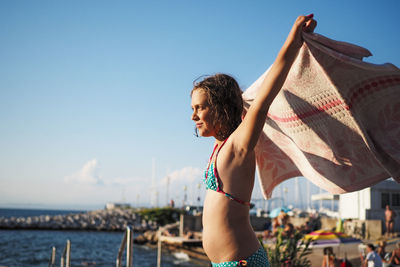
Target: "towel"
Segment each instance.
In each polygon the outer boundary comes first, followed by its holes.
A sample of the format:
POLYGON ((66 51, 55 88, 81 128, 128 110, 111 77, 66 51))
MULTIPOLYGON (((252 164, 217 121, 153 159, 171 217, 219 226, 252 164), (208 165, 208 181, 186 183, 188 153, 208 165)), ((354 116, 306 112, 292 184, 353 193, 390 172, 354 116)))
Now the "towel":
MULTIPOLYGON (((372 55, 367 49, 348 43, 336 41, 314 33, 303 33, 304 42, 288 74, 286 81, 270 107, 264 127, 255 149, 258 175, 264 197, 270 198, 274 187, 287 179, 298 176, 304 176, 316 185, 334 194, 349 192, 363 189, 391 177, 400 183, 400 70, 392 64, 387 63, 380 65, 363 62, 363 58, 372 55)), ((250 106, 268 70, 243 93, 245 108, 250 106)))

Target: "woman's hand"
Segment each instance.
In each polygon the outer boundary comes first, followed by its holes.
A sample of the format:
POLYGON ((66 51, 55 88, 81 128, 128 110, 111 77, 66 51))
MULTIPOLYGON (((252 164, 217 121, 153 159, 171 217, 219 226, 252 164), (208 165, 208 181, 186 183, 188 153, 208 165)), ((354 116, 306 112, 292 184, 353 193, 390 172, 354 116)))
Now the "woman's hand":
POLYGON ((313 32, 316 26, 317 26, 317 22, 313 19, 313 14, 309 14, 311 15, 303 16, 299 16, 296 20, 292 28, 286 41, 287 45, 296 49, 299 49, 302 45, 303 43, 302 32, 313 32))
POLYGON ((257 96, 254 100, 247 112, 242 122, 231 136, 236 150, 241 152, 239 156, 244 156, 249 155, 245 152, 251 152, 255 147, 265 123, 266 118, 270 105, 282 87, 285 81, 291 67, 303 42, 301 35, 303 31, 308 32, 312 32, 316 26, 316 21, 312 20, 312 15, 298 17, 286 41, 280 51, 274 63, 260 86, 257 96))

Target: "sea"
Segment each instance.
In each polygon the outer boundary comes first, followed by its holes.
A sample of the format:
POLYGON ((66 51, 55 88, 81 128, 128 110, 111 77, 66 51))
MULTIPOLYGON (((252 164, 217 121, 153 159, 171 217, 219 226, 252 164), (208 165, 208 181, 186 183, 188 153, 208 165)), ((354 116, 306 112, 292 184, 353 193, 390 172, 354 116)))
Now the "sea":
MULTIPOLYGON (((0 267, 23 266, 49 266, 49 262, 51 255, 52 247, 56 247, 56 261, 55 266, 60 266, 61 255, 66 245, 66 241, 70 239, 71 245, 71 266, 115 266, 118 252, 123 236, 122 232, 75 231, 48 230, 0 230, 0 267)), ((23 209, 8 209, 0 208, 0 217, 24 217, 46 215, 59 215, 83 212, 85 211, 57 210, 23 209)), ((170 253, 163 250, 162 255, 161 266, 165 267, 178 266, 210 266, 208 262, 191 259, 185 254, 180 252, 176 253, 170 253)), ((157 266, 157 251, 156 249, 134 244, 133 249, 133 266, 157 266)), ((126 266, 124 253, 122 260, 122 266, 126 266)))

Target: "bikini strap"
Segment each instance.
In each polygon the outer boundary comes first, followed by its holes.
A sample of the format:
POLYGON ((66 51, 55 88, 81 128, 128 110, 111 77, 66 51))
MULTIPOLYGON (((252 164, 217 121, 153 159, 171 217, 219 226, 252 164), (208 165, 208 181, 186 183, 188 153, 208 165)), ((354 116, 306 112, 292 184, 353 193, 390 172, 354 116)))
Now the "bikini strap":
MULTIPOLYGON (((208 172, 211 164, 212 159, 216 150, 218 146, 218 144, 215 144, 213 151, 209 159, 207 168, 206 173, 206 178, 205 180, 207 181, 208 172)), ((218 149, 216 155, 214 162, 215 161, 216 163, 216 159, 218 154, 222 147, 225 143, 227 140, 226 138, 224 141, 218 149)), ((218 184, 218 180, 217 183, 217 187, 219 188, 218 184)))
POLYGON ((214 170, 216 182, 217 188, 217 192, 225 194, 225 196, 232 200, 233 200, 241 204, 246 205, 251 207, 252 205, 250 202, 244 201, 235 197, 230 194, 225 192, 220 188, 219 183, 219 176, 217 168, 217 159, 219 152, 225 143, 226 143, 227 139, 225 139, 225 140, 221 145, 217 151, 216 154, 214 162, 214 170))
POLYGON ((215 161, 217 160, 217 157, 220 151, 228 139, 229 138, 225 139, 218 149, 216 154, 215 161))
POLYGON ((233 196, 232 195, 221 190, 220 193, 226 194, 225 195, 225 196, 232 200, 233 200, 241 204, 249 206, 251 209, 254 205, 253 204, 247 201, 244 201, 233 196))
POLYGON ((225 193, 224 191, 220 189, 219 183, 219 179, 220 179, 218 174, 217 167, 217 158, 220 151, 226 142, 227 140, 226 138, 222 144, 221 144, 216 153, 214 161, 214 166, 215 180, 217 187, 216 191, 221 193, 225 193))
POLYGON ((208 162, 207 168, 205 176, 205 180, 206 182, 208 178, 208 174, 211 163, 211 161, 215 152, 217 148, 218 144, 217 143, 214 147, 213 151, 208 162))

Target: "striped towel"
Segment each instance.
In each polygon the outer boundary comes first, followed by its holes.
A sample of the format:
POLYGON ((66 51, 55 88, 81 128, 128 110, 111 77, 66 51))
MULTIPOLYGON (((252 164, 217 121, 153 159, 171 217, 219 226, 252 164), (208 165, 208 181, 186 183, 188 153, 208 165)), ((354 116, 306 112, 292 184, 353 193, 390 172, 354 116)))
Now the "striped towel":
MULTIPOLYGON (((283 86, 271 105, 265 125, 255 150, 260 183, 265 197, 269 199, 275 186, 291 177, 304 176, 318 186, 334 194, 349 192, 363 189, 390 177, 400 182, 400 69, 389 63, 378 65, 365 62, 361 58, 372 55, 367 49, 351 44, 332 40, 317 34, 303 33, 304 42, 283 86)), ((267 71, 243 93, 246 108, 250 106, 267 71)))

